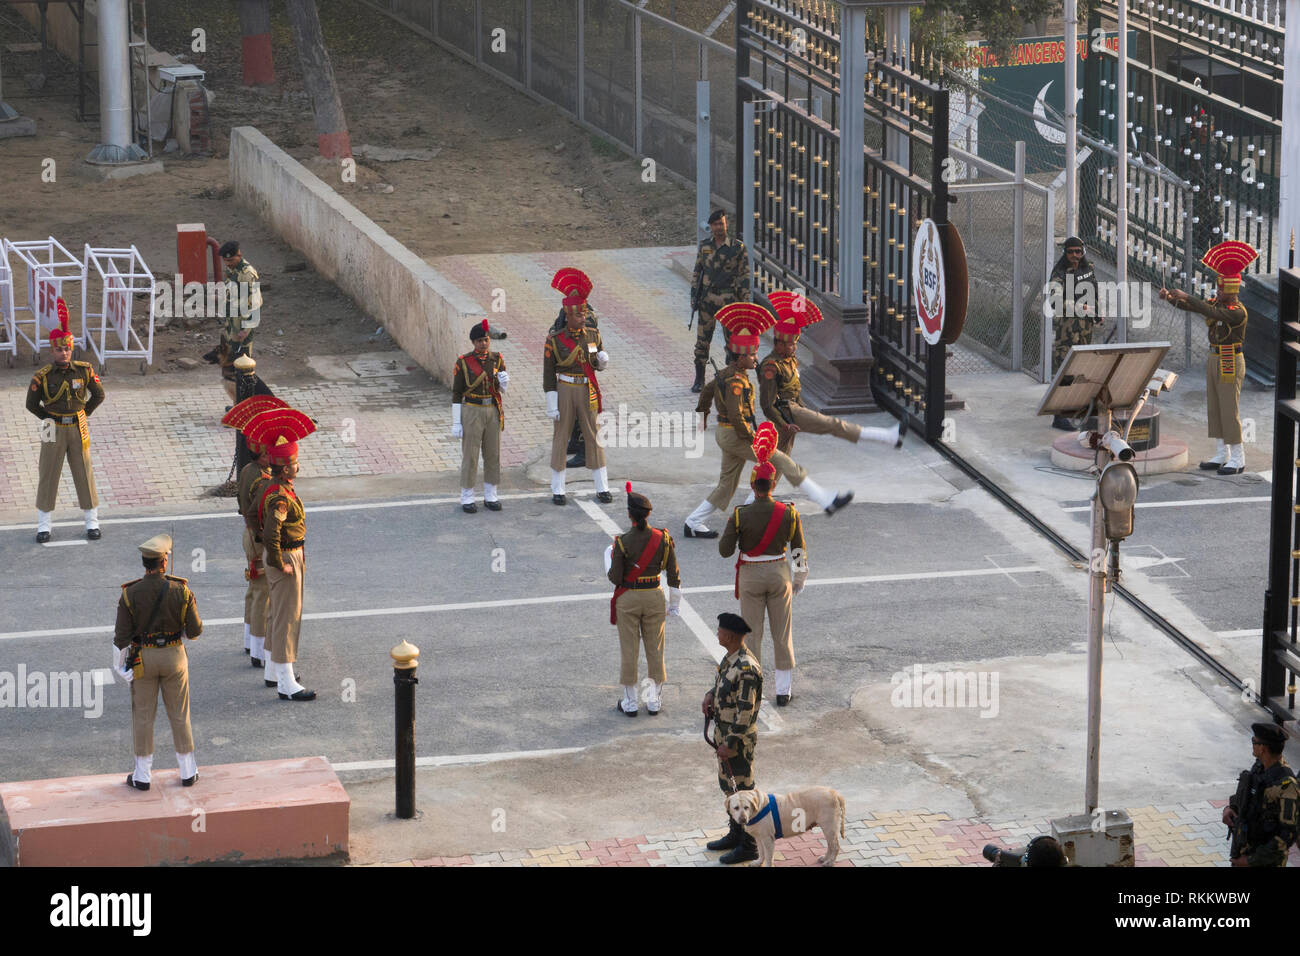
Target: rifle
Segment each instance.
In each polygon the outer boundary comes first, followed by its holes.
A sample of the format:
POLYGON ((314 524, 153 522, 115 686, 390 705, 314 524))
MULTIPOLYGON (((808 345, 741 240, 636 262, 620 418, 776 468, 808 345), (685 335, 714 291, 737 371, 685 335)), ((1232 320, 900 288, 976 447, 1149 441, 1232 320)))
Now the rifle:
POLYGON ((1236 812, 1236 823, 1229 828, 1230 847, 1229 852, 1230 860, 1240 856, 1246 843, 1247 831, 1246 819, 1251 788, 1252 771, 1242 771, 1239 776, 1237 789, 1229 804, 1236 812))

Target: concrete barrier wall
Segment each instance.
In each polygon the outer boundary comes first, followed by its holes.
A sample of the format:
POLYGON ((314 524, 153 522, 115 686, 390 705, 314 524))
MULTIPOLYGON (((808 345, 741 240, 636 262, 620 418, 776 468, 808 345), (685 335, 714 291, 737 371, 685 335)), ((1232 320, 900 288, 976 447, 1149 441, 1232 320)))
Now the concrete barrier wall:
POLYGON ((231 130, 229 158, 231 182, 236 199, 259 214, 283 239, 307 257, 315 269, 339 287, 382 323, 394 340, 426 370, 449 386, 454 359, 461 354, 467 328, 486 314, 479 305, 253 127, 238 127, 231 130))

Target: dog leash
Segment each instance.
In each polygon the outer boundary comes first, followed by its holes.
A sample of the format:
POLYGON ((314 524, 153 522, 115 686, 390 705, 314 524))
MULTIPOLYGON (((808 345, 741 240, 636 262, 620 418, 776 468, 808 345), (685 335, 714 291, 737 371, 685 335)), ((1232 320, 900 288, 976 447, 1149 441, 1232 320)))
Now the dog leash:
POLYGON ((710 738, 709 731, 710 717, 706 714, 704 719, 703 736, 704 740, 714 752, 720 762, 725 773, 733 794, 739 791, 731 768, 730 760, 717 754, 717 746, 714 740, 710 738))

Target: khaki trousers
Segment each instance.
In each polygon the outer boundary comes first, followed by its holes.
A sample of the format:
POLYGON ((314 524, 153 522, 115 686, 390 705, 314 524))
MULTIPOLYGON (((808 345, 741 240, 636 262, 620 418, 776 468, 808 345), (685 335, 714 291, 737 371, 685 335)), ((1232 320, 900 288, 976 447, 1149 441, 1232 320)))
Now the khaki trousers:
POLYGON ((38 470, 38 485, 36 507, 39 511, 52 512, 56 505, 58 488, 65 458, 70 467, 80 508, 85 511, 97 507, 98 501, 92 465, 88 448, 83 448, 80 430, 77 424, 67 425, 53 425, 53 441, 41 441, 38 470))
MULTIPOLYGON (((722 452, 722 459, 718 484, 706 499, 713 508, 720 511, 727 511, 738 486, 745 462, 757 462, 751 445, 738 435, 733 427, 719 424, 715 432, 715 439, 722 452)), ((781 451, 774 451, 769 459, 780 475, 785 476, 793 485, 798 486, 808 477, 808 472, 781 451)))
POLYGON ((1221 383, 1219 373, 1219 356, 1212 351, 1207 360, 1207 403, 1208 437, 1222 439, 1226 444, 1242 444, 1242 430, 1239 415, 1239 402, 1245 374, 1244 354, 1236 355, 1236 374, 1233 382, 1221 383))
POLYGON ((769 562, 742 563, 739 575, 740 615, 752 629, 745 637, 745 644, 761 665, 763 628, 765 613, 769 620, 778 670, 792 670, 796 665, 792 640, 792 604, 793 590, 788 561, 784 559, 769 562))
POLYGON ((303 582, 305 570, 304 549, 299 548, 281 552, 285 559, 294 568, 294 574, 286 574, 268 561, 266 567, 269 589, 268 623, 272 662, 279 664, 296 662, 300 631, 303 600, 303 582))
POLYGON ((483 460, 484 482, 495 486, 500 483, 500 419, 495 405, 477 405, 466 403, 462 405, 462 460, 460 474, 461 488, 470 489, 475 486, 480 452, 483 460))
POLYGON ((617 625, 621 650, 620 685, 635 686, 638 680, 638 646, 644 641, 648 675, 656 683, 666 682, 665 657, 666 601, 662 589, 629 589, 616 600, 617 625))
POLYGON ((182 643, 163 648, 145 646, 140 649, 141 673, 131 683, 134 756, 147 757, 154 753, 153 735, 158 693, 161 688, 164 705, 171 727, 175 752, 179 754, 193 753, 194 746, 190 722, 187 656, 182 643))
POLYGON ((557 397, 560 419, 554 426, 550 467, 554 471, 564 471, 566 467, 568 441, 577 420, 586 442, 586 467, 594 470, 605 467, 604 449, 597 439, 596 411, 590 405, 588 384, 573 384, 557 381, 557 397))
MULTIPOLYGON (((861 427, 836 417, 825 415, 795 403, 790 403, 789 409, 801 433, 814 435, 829 434, 850 442, 857 442, 861 434, 861 427)), ((778 443, 778 450, 788 455, 798 434, 785 432, 778 429, 780 436, 778 443)))
POLYGON ((264 564, 264 552, 261 545, 257 543, 251 530, 245 527, 242 542, 248 568, 254 559, 261 565, 258 578, 250 578, 245 597, 244 622, 249 625, 252 636, 266 637, 266 617, 269 594, 269 586, 264 564))

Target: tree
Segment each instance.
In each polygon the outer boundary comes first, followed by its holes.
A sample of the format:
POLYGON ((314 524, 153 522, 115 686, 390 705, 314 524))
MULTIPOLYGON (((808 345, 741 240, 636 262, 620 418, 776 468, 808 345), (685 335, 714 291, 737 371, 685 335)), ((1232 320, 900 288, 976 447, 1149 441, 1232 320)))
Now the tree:
POLYGON ((305 87, 312 101, 318 137, 318 147, 322 156, 331 160, 352 157, 346 121, 331 62, 324 41, 315 0, 285 0, 291 28, 301 64, 305 87))
POLYGON ((274 74, 270 28, 269 0, 238 0, 237 8, 241 31, 243 76, 243 85, 268 84, 274 83, 274 74))

